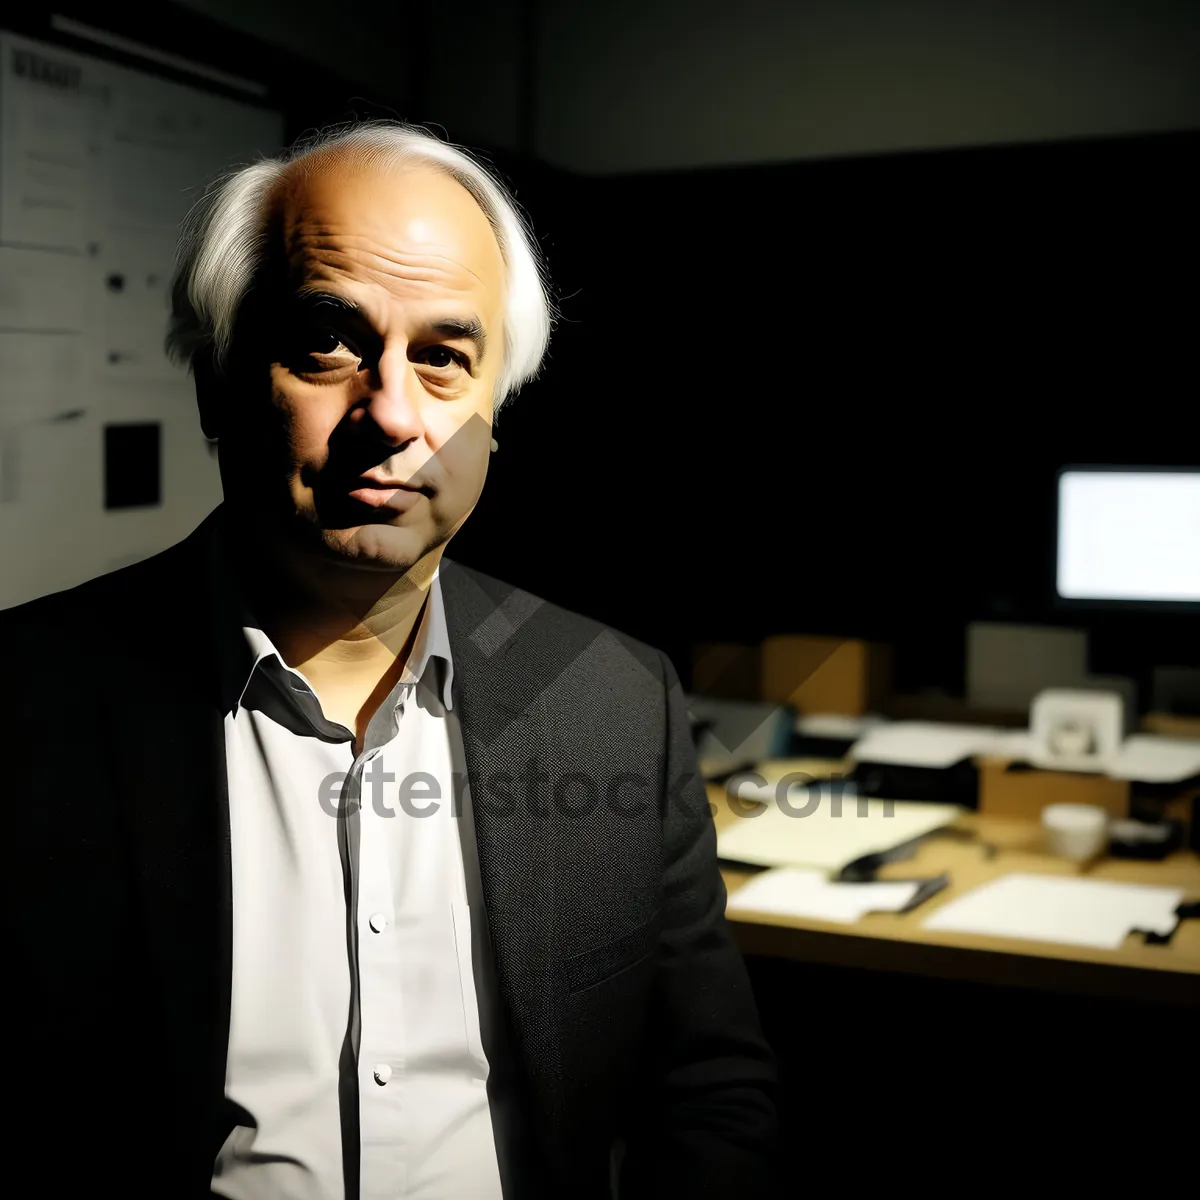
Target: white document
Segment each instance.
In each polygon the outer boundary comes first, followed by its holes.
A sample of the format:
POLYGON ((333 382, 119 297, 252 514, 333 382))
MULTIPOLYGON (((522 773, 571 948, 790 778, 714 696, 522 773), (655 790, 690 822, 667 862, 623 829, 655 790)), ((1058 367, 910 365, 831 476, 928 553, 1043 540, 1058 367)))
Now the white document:
POLYGON ((814 713, 798 715, 795 720, 795 728, 798 733, 814 737, 858 739, 871 729, 885 723, 886 719, 879 715, 871 714, 856 716, 837 714, 814 713))
POLYGON ((1015 874, 995 880, 936 910, 922 925, 926 929, 1116 950, 1132 929, 1167 934, 1175 925, 1174 910, 1182 898, 1182 890, 1080 878, 1015 874))
POLYGON ((994 728, 919 721, 900 721, 881 725, 868 731, 852 748, 851 755, 858 762, 938 768, 945 768, 978 754, 994 753, 1004 744, 1007 731, 994 728))
POLYGON ((1033 737, 1029 729, 1014 729, 1010 730, 999 730, 986 748, 986 753, 997 757, 1015 760, 1028 760, 1033 752, 1033 737))
POLYGON ((804 917, 848 924, 856 923, 867 912, 899 911, 912 901, 920 885, 914 881, 850 883, 829 881, 821 872, 794 868, 783 868, 762 872, 738 889, 729 899, 728 912, 761 913, 804 917))
MULTIPOLYGON (((742 785, 737 793, 741 801, 758 800, 763 806, 733 820, 718 832, 718 854, 723 859, 766 867, 803 866, 834 873, 863 856, 886 852, 952 823, 961 812, 957 806, 894 801, 859 797, 848 787, 843 794, 817 784, 810 788, 742 785)), ((741 813, 743 805, 730 798, 734 813, 741 813)))
POLYGON ((1129 737, 1120 747, 1110 764, 1108 772, 1112 777, 1146 783, 1169 783, 1182 782, 1200 774, 1200 740, 1182 739, 1140 734, 1129 737))

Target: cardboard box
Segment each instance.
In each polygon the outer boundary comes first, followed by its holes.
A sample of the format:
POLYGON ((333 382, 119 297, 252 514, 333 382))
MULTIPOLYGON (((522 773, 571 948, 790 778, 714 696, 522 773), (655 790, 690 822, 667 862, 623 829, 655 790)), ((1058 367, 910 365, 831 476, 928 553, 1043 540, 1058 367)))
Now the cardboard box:
POLYGON ((768 637, 761 647, 762 698, 769 702, 789 705, 801 714, 814 713, 859 716, 878 709, 886 698, 889 689, 891 661, 889 647, 856 639, 792 635, 768 637))
POLYGON ((1128 817, 1130 806, 1130 785, 1128 781, 1111 778, 1102 774, 1035 769, 1009 759, 986 757, 979 759, 979 811, 982 815, 1040 821, 1041 810, 1051 804, 1066 803, 1100 806, 1113 817, 1128 817))

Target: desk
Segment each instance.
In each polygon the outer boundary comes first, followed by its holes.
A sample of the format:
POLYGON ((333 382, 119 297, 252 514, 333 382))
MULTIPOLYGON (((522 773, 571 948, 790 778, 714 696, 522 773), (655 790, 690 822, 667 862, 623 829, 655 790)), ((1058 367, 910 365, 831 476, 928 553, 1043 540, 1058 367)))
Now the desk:
MULTIPOLYGON (((1079 995, 1130 999, 1175 1005, 1200 1006, 1200 921, 1184 921, 1168 946, 1147 946, 1140 935, 1131 935, 1119 949, 1111 951, 1046 943, 1017 941, 961 933, 925 931, 922 923, 936 908, 999 876, 1019 872, 1062 876, 1080 874, 1078 866, 1043 852, 1041 829, 1036 823, 964 813, 955 826, 976 833, 978 839, 962 840, 932 836, 921 843, 914 857, 883 867, 879 879, 950 874, 950 886, 908 914, 870 913, 854 925, 842 925, 805 918, 766 914, 731 920, 731 927, 743 953, 997 985, 1020 986, 1079 995), (997 849, 990 860, 984 850, 989 843, 997 849)), ((1160 862, 1105 859, 1086 869, 1089 878, 1182 887, 1185 899, 1200 899, 1200 856, 1181 851, 1160 862)), ((717 828, 737 818, 721 785, 708 785, 717 828)), ((721 872, 730 895, 755 872, 743 868, 725 868, 721 872)), ((803 768, 818 776, 817 763, 803 768)), ((824 773, 844 767, 833 762, 824 773)))

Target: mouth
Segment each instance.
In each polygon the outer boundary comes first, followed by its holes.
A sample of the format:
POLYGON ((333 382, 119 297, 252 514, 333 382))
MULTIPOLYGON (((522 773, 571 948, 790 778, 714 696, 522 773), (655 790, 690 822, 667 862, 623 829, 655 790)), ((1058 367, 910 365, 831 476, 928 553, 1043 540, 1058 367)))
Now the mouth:
POLYGON ((431 495, 429 489, 415 484, 367 476, 362 476, 352 481, 347 493, 350 498, 374 508, 388 508, 399 512, 406 511, 418 502, 421 497, 431 495))

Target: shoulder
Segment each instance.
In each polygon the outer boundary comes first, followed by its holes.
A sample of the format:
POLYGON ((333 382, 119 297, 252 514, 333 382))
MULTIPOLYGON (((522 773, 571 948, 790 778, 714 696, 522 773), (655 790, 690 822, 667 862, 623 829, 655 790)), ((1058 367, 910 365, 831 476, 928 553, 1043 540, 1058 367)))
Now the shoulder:
POLYGON ((73 586, 0 611, 0 641, 8 652, 27 647, 44 656, 54 644, 68 647, 74 655, 90 646, 120 642, 125 632, 144 638, 156 623, 166 623, 177 629, 190 618, 190 605, 196 602, 202 578, 200 528, 184 540, 148 558, 73 586))
POLYGON ((662 651, 611 626, 457 562, 445 560, 440 575, 447 612, 458 638, 489 658, 502 651, 537 664, 543 676, 571 675, 582 681, 599 675, 611 681, 621 677, 655 683, 659 689, 679 683, 672 664, 662 651))

